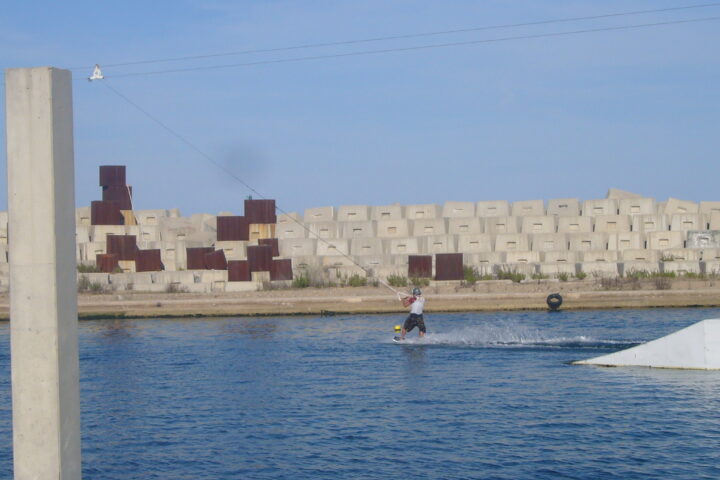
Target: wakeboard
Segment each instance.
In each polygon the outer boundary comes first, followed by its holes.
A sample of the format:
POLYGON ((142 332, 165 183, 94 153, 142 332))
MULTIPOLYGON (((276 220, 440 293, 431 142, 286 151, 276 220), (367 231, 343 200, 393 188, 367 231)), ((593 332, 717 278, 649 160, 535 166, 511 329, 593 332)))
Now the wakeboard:
POLYGON ((393 338, 393 342, 398 343, 404 343, 402 342, 406 341, 399 336, 394 336, 393 338))

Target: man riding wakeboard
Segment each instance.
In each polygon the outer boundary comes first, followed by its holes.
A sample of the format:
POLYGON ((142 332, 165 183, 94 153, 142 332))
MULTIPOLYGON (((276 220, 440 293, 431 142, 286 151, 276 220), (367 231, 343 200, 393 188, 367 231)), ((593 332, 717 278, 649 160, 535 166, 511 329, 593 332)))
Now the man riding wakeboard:
POLYGON ((400 340, 404 340, 406 333, 411 331, 417 326, 419 330, 419 336, 424 337, 426 330, 423 315, 423 311, 425 300, 420 289, 416 287, 412 291, 412 295, 404 294, 398 294, 404 307, 410 307, 410 313, 405 321, 401 331, 401 335, 400 340))

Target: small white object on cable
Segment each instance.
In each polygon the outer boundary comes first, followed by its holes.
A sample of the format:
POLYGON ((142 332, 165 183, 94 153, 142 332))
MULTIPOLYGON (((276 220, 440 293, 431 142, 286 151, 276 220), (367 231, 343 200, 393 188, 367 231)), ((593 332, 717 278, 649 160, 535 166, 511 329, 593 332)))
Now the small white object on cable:
POLYGON ((88 77, 88 81, 99 80, 104 79, 104 77, 101 70, 99 65, 97 64, 96 64, 90 77, 88 77))

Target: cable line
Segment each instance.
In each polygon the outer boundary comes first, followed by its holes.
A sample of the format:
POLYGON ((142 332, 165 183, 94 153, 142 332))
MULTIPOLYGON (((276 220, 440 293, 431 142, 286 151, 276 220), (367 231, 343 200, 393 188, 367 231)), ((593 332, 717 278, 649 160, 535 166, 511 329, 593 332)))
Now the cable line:
MULTIPOLYGON (((292 46, 270 48, 242 50, 226 52, 132 61, 108 64, 104 63, 104 68, 174 62, 231 56, 237 56, 261 53, 272 53, 284 51, 360 44, 367 43, 417 38, 493 30, 562 23, 611 18, 638 15, 714 7, 720 6, 720 2, 707 3, 658 9, 638 10, 588 16, 583 16, 543 20, 519 23, 494 25, 426 32, 385 36, 361 39, 303 44, 292 46)), ((87 67, 71 67, 70 70, 85 70, 87 67)))
POLYGON ((570 31, 500 37, 488 39, 423 45, 407 47, 391 48, 331 54, 258 61, 242 63, 192 67, 129 73, 122 73, 114 75, 106 75, 107 78, 122 78, 210 70, 215 70, 262 65, 288 63, 315 60, 371 55, 398 52, 406 52, 439 48, 476 45, 516 40, 559 37, 598 32, 617 31, 672 25, 694 23, 719 20, 720 16, 707 17, 640 24, 595 28, 570 31))
MULTIPOLYGON (((178 133, 138 104, 109 84, 106 80, 102 80, 103 85, 120 98, 126 102, 192 150, 237 181, 254 194, 263 199, 268 199, 264 195, 247 183, 229 169, 218 162, 211 156, 198 147, 182 135, 178 133)), ((280 213, 284 215, 302 228, 309 234, 309 238, 315 237, 319 241, 328 246, 333 245, 313 232, 306 224, 294 218, 287 212, 279 206, 276 201, 275 209, 280 213)), ((334 250, 347 259, 362 270, 369 276, 373 276, 371 269, 365 267, 356 261, 349 255, 337 249, 334 250)), ((380 278, 376 277, 379 282, 400 296, 400 293, 380 278)))

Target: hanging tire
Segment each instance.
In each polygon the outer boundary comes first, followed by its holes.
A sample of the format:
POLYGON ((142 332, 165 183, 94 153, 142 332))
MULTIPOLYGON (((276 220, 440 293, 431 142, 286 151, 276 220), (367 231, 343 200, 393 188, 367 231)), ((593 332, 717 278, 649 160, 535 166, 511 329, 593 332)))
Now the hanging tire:
POLYGON ((547 296, 546 302, 551 312, 552 311, 556 311, 559 309, 563 302, 562 296, 558 293, 553 293, 547 296))

